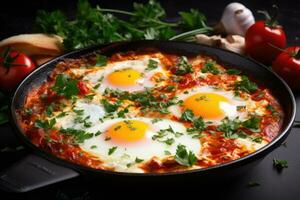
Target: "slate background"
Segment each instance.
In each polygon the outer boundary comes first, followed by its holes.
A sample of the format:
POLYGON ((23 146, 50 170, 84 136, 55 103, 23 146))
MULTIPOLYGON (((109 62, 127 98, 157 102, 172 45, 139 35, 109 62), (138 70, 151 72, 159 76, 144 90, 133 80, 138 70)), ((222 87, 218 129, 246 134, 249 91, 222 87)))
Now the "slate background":
MULTIPOLYGON (((282 146, 278 148, 271 153, 252 170, 232 180, 227 180, 227 182, 210 184, 205 187, 196 185, 192 187, 184 187, 186 183, 174 185, 168 185, 164 188, 157 189, 153 185, 127 186, 117 183, 110 185, 102 183, 84 180, 81 178, 77 178, 56 184, 23 194, 13 194, 4 192, 0 190, 0 198, 4 200, 9 199, 58 199, 66 200, 77 199, 99 199, 106 196, 114 196, 118 193, 125 197, 137 198, 154 197, 158 197, 158 193, 164 192, 167 197, 182 194, 187 198, 195 194, 199 198, 204 199, 209 194, 213 197, 217 197, 225 199, 292 199, 300 199, 300 129, 293 129, 286 141, 286 147, 282 146), (288 160, 289 167, 278 173, 272 166, 272 161, 274 157, 288 160), (248 181, 254 181, 259 183, 260 185, 256 187, 247 187, 248 181)), ((28 0, 26 1, 7 1, 0 6, 0 23, 1 27, 0 36, 0 40, 10 36, 22 33, 30 33, 37 9, 44 9, 49 11, 57 9, 63 9, 71 18, 74 14, 76 6, 76 1, 64 0, 28 0)), ((265 10, 271 8, 272 4, 278 5, 280 10, 279 21, 283 26, 287 35, 288 45, 300 45, 300 1, 291 1, 254 0, 250 1, 238 1, 244 4, 253 11, 257 20, 263 17, 256 14, 255 10, 265 10)), ((198 8, 207 16, 209 24, 213 25, 219 20, 225 6, 232 1, 202 0, 162 0, 161 3, 166 10, 169 20, 176 20, 178 11, 187 10, 191 8, 198 8)), ((26 149, 15 152, 7 151, 7 147, 14 148, 20 145, 14 136, 10 126, 8 124, 0 126, 0 170, 4 169, 29 152, 26 149)), ((106 0, 98 1, 90 1, 93 5, 98 4, 104 8, 116 8, 130 10, 133 1, 128 0, 110 1, 106 0)), ((297 105, 300 105, 300 94, 295 94, 297 105)), ((296 119, 300 119, 300 115, 298 106, 296 119)))

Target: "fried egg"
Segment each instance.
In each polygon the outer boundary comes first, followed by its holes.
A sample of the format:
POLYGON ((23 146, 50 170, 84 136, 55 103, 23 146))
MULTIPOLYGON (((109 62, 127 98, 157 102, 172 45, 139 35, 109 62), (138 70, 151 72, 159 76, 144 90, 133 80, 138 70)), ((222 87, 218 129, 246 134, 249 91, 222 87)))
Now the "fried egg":
POLYGON ((130 60, 122 61, 111 63, 104 67, 100 70, 90 72, 85 76, 84 80, 88 81, 94 86, 98 85, 97 91, 102 93, 106 88, 115 89, 132 92, 135 91, 142 91, 146 89, 144 88, 149 88, 163 84, 163 80, 167 77, 167 72, 158 58, 152 58, 149 56, 145 56, 135 60, 130 60), (150 69, 149 65, 155 66, 150 69))
POLYGON ((142 169, 138 168, 138 164, 149 161, 154 157, 162 159, 169 155, 175 155, 176 151, 177 145, 181 144, 186 146, 188 150, 192 151, 195 155, 199 155, 201 150, 200 140, 192 137, 186 133, 186 129, 184 125, 174 121, 166 119, 163 119, 154 123, 150 118, 137 117, 128 119, 117 118, 105 121, 87 129, 88 132, 96 133, 100 131, 101 134, 86 140, 80 146, 83 150, 97 157, 105 163, 105 167, 112 168, 118 171, 129 171, 142 172, 142 169), (157 138, 158 132, 164 132, 165 136, 157 138), (175 140, 171 143, 167 143, 166 140, 175 140), (136 160, 140 160, 137 164, 136 160))
POLYGON ((237 117, 243 119, 247 116, 247 112, 238 112, 238 107, 241 106, 243 107, 248 105, 247 101, 238 97, 236 97, 232 91, 226 91, 207 86, 200 86, 184 91, 177 95, 178 99, 184 102, 180 105, 176 105, 169 107, 169 111, 174 115, 179 118, 181 117, 182 113, 186 110, 191 110, 195 116, 199 117, 201 116, 204 120, 208 121, 217 122, 221 120, 226 117, 233 119, 237 117))

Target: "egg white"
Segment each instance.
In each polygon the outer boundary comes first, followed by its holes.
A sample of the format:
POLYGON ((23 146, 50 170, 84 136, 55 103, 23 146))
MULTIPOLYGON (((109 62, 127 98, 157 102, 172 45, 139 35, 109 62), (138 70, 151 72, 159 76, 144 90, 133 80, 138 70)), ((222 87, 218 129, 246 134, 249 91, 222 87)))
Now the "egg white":
POLYGON ((166 157, 165 151, 167 151, 174 155, 176 154, 176 149, 179 144, 185 145, 187 149, 193 152, 196 156, 200 154, 201 148, 200 140, 193 138, 186 133, 186 128, 180 123, 167 119, 163 119, 155 123, 151 123, 151 118, 134 117, 130 120, 138 120, 148 124, 150 128, 146 132, 146 137, 137 142, 125 144, 114 143, 113 140, 105 140, 107 137, 105 131, 115 124, 125 119, 118 118, 104 121, 103 123, 98 123, 91 127, 84 130, 93 133, 101 130, 102 134, 85 140, 82 144, 78 144, 83 150, 97 157, 104 162, 102 166, 114 168, 117 171, 127 171, 142 172, 142 170, 138 168, 139 163, 135 163, 135 158, 142 159, 145 163, 155 156, 159 159, 162 159, 166 157), (169 128, 170 125, 174 131, 183 133, 181 137, 176 137, 171 133, 163 139, 170 138, 174 138, 175 142, 171 145, 152 139, 152 136, 156 134, 159 130, 169 128), (117 147, 114 153, 110 155, 107 154, 112 147, 117 147))
MULTIPOLYGON (((207 86, 198 86, 191 89, 186 90, 186 92, 182 92, 178 94, 177 93, 178 100, 182 100, 183 101, 189 97, 195 94, 200 93, 212 93, 220 95, 228 99, 229 103, 222 102, 220 106, 224 113, 225 117, 227 116, 229 119, 233 119, 237 117, 242 120, 243 119, 247 118, 248 113, 247 112, 243 112, 237 111, 237 106, 247 106, 251 100, 247 100, 239 98, 234 95, 233 91, 226 91, 221 89, 217 89, 213 87, 207 86)), ((169 107, 169 111, 175 116, 179 118, 181 117, 182 113, 182 108, 178 105, 174 105, 169 107)), ((215 124, 219 124, 221 120, 209 120, 211 122, 215 124)), ((204 119, 204 120, 209 121, 205 119, 204 119)))
POLYGON ((119 90, 132 92, 137 91, 142 91, 146 88, 150 88, 158 85, 163 83, 162 82, 158 83, 151 82, 151 77, 155 74, 159 72, 167 77, 167 71, 163 69, 163 65, 158 58, 152 58, 149 56, 145 56, 135 60, 128 60, 115 62, 111 63, 99 70, 88 73, 84 78, 84 80, 88 81, 94 86, 100 83, 100 85, 96 90, 101 93, 107 88, 114 89, 119 89, 119 90), (124 69, 132 69, 139 72, 144 75, 138 80, 136 85, 130 86, 116 86, 112 84, 108 81, 107 76, 117 70, 121 70, 124 69), (150 70, 146 70, 150 59, 154 60, 158 63, 157 68, 150 70))

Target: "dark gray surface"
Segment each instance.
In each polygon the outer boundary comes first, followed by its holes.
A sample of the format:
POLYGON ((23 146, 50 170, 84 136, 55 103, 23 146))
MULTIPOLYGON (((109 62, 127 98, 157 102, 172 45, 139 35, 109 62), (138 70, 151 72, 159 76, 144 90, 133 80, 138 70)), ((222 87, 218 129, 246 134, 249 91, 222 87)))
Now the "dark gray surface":
MULTIPOLYGON (((187 182, 176 186, 168 185, 164 188, 160 188, 159 191, 164 191, 169 195, 185 194, 187 197, 193 195, 197 194, 199 198, 203 199, 206 194, 210 194, 215 197, 221 197, 227 199, 300 199, 300 129, 293 129, 287 139, 287 147, 281 146, 271 153, 251 171, 235 179, 224 182, 205 186, 187 186, 187 182), (273 158, 284 159, 288 160, 289 167, 280 173, 273 168, 272 163, 273 158), (260 185, 256 187, 247 187, 248 181, 254 181, 259 183, 260 185)), ((50 186, 28 193, 19 195, 0 192, 1 199, 71 199, 77 197, 89 197, 93 199, 104 194, 109 194, 114 195, 120 191, 124 196, 140 198, 151 196, 156 197, 157 188, 152 185, 142 185, 132 188, 128 185, 118 184, 108 185, 104 183, 84 180, 81 177, 68 181, 50 186), (143 192, 143 196, 137 194, 143 192), (68 198, 63 197, 67 194, 68 198)), ((61 8, 72 15, 75 6, 75 2, 53 0, 55 1, 38 0, 34 1, 21 1, 16 8, 16 2, 11 1, 6 5, 0 5, 0 24, 2 25, 0 35, 0 39, 19 33, 30 32, 35 13, 38 8, 49 9, 61 8)), ((280 21, 287 33, 288 41, 289 45, 300 45, 300 1, 270 1, 252 0, 251 2, 247 1, 243 1, 252 11, 268 9, 275 2, 280 7, 280 21)), ((185 10, 189 8, 198 8, 206 14, 210 24, 212 24, 219 20, 222 10, 229 1, 200 1, 164 0, 162 3, 171 19, 176 17, 176 12, 180 10, 185 10)), ((19 146, 9 125, 4 125, 0 127, 0 148, 19 146)), ((17 152, 4 152, 0 153, 0 169, 3 169, 26 154, 28 150, 22 150, 17 152)), ((101 1, 102 7, 113 8, 127 8, 131 7, 132 1, 126 0, 111 3, 111 1, 101 1)), ((300 119, 300 95, 296 95, 299 106, 296 119, 300 119)))

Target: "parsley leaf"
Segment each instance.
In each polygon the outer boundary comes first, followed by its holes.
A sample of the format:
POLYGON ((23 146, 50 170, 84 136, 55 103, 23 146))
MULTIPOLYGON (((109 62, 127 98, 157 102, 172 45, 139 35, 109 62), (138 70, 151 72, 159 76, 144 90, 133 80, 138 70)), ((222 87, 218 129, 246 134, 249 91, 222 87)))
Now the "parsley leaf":
POLYGON ((73 137, 75 141, 75 143, 83 143, 84 141, 85 140, 93 137, 94 134, 93 133, 89 133, 83 130, 79 130, 71 128, 65 128, 67 129, 61 128, 60 131, 60 133, 68 135, 73 137))
POLYGON ((63 95, 68 99, 70 99, 72 96, 76 96, 79 92, 79 88, 78 90, 77 83, 78 81, 69 77, 68 75, 64 74, 58 74, 56 78, 55 84, 52 88, 52 90, 56 92, 59 95, 63 95))
POLYGON ((252 116, 251 118, 243 122, 242 124, 244 127, 249 129, 254 132, 260 132, 260 126, 261 118, 255 117, 257 116, 252 116))
POLYGON ((258 88, 256 84, 257 83, 252 82, 247 78, 249 77, 243 76, 241 77, 241 81, 237 81, 235 84, 235 89, 238 90, 243 91, 248 93, 252 93, 256 91, 258 88))
POLYGON ((101 67, 105 66, 106 64, 107 66, 107 57, 103 55, 99 55, 99 53, 96 57, 96 66, 101 67))
POLYGON ((199 11, 195 9, 190 9, 190 11, 188 12, 179 12, 179 16, 180 15, 182 19, 181 18, 181 23, 184 29, 190 30, 197 29, 204 27, 206 27, 205 23, 206 21, 206 17, 199 11))
POLYGON ((149 62, 145 70, 149 71, 157 68, 158 66, 158 62, 152 59, 149 59, 149 62))
POLYGON ((286 160, 279 160, 275 158, 273 160, 273 166, 278 170, 282 170, 284 168, 288 168, 288 161, 286 160))
POLYGON ((217 62, 211 61, 207 61, 204 65, 204 66, 201 70, 202 73, 206 73, 209 72, 215 75, 219 74, 220 73, 219 69, 215 67, 216 63, 217 62))
POLYGON ((109 113, 111 113, 117 111, 117 110, 120 106, 121 102, 119 101, 118 101, 115 103, 111 103, 106 99, 102 99, 101 102, 104 107, 105 111, 109 113))
POLYGON ((108 155, 112 155, 116 150, 116 149, 119 147, 115 146, 111 148, 110 148, 108 152, 108 155))
POLYGON ((181 165, 187 166, 189 167, 194 165, 197 161, 197 159, 195 155, 192 151, 187 151, 185 146, 180 144, 179 143, 176 150, 175 161, 181 165))
POLYGON ((52 120, 43 120, 45 121, 40 120, 36 120, 34 124, 35 127, 45 129, 43 130, 48 130, 53 128, 56 123, 56 119, 54 118, 50 119, 52 120))
POLYGON ((181 56, 178 61, 175 67, 175 69, 176 69, 174 74, 177 75, 185 75, 185 74, 193 72, 193 70, 192 65, 188 63, 187 57, 183 56, 181 56))
POLYGON ((192 112, 193 111, 188 109, 184 111, 181 116, 181 120, 185 121, 189 121, 192 122, 194 118, 194 113, 192 112))
POLYGON ((231 120, 227 117, 225 117, 221 122, 223 123, 221 124, 217 127, 217 130, 223 132, 223 136, 227 138, 232 138, 233 136, 237 131, 240 126, 241 123, 239 119, 237 118, 236 118, 232 120, 231 120))
POLYGON ((227 74, 232 75, 237 75, 241 74, 241 71, 236 69, 228 69, 226 72, 227 74))

